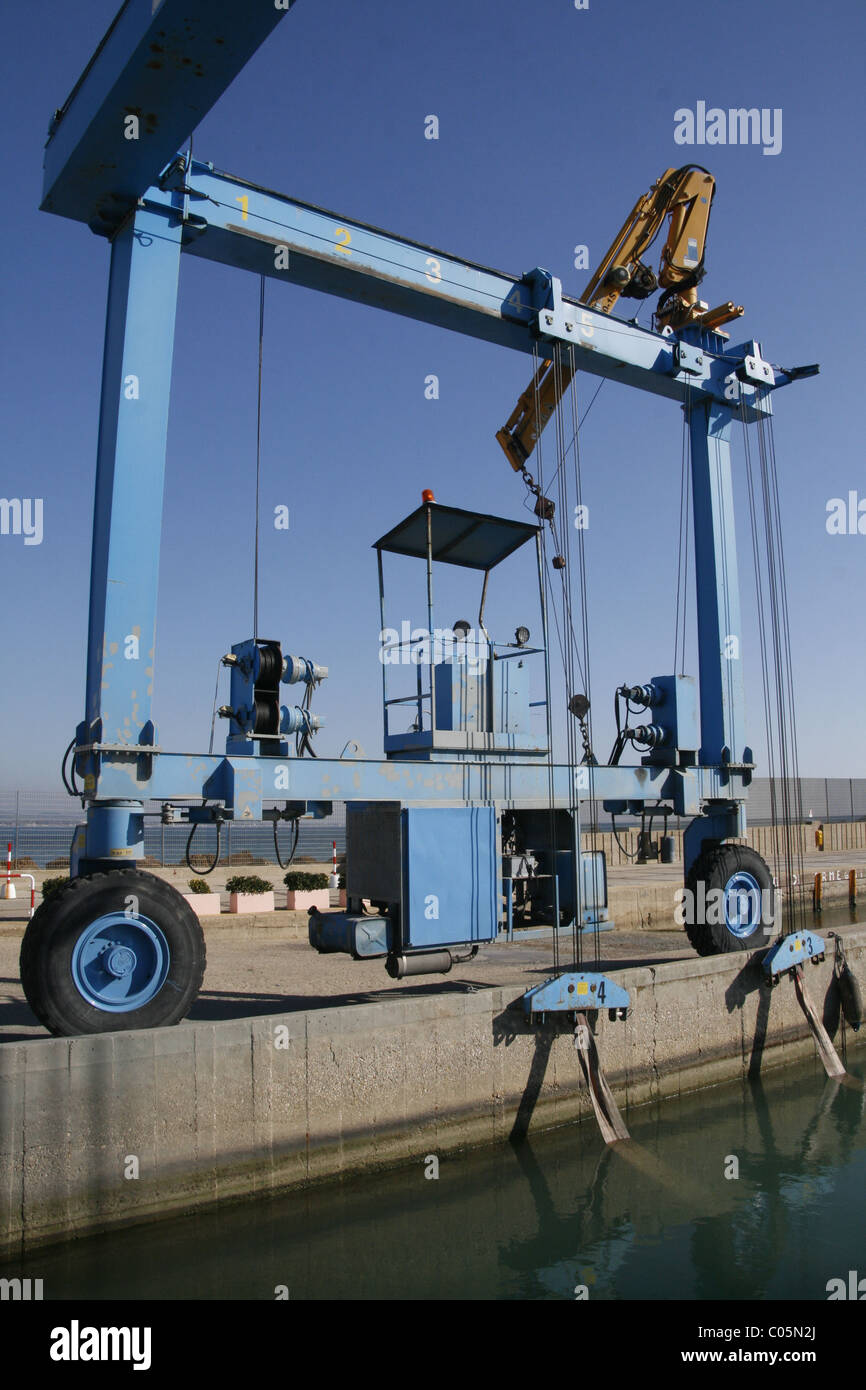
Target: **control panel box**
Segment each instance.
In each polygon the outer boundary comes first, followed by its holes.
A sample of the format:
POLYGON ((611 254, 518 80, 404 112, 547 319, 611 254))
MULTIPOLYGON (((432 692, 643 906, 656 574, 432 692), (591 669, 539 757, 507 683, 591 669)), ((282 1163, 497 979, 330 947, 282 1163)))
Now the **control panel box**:
POLYGON ((500 870, 497 849, 497 819, 494 807, 401 807, 397 804, 347 803, 347 894, 350 900, 362 898, 398 909, 402 949, 413 950, 494 940, 499 930, 500 870))

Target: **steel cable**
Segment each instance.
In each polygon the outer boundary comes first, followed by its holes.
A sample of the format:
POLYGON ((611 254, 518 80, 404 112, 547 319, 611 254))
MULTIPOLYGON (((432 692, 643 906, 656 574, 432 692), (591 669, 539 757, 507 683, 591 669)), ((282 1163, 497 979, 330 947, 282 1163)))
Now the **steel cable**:
POLYGON ((257 641, 258 635, 259 544, 261 439, 262 405, 263 329, 264 325, 265 275, 260 275, 258 355, 257 400, 256 449, 255 521, 254 551, 253 640, 257 641))

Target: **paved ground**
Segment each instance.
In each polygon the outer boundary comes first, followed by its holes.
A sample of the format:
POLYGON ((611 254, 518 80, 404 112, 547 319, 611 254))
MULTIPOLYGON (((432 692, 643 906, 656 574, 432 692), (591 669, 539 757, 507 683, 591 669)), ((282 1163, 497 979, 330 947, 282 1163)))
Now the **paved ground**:
MULTIPOLYGON (((250 919, 222 917, 205 922, 208 962, 204 988, 190 1015, 192 1021, 254 1016, 476 988, 513 984, 516 992, 546 978, 554 970, 550 936, 484 947, 473 962, 455 966, 450 974, 391 982, 381 961, 355 962, 340 955, 320 956, 308 947, 303 914, 283 911, 270 915, 267 926, 253 926, 250 919)), ((9 1041, 46 1036, 25 1002, 18 975, 18 956, 26 919, 21 900, 15 903, 0 902, 0 1040, 9 1041)), ((694 955, 682 929, 671 923, 669 929, 646 931, 613 931, 600 935, 601 965, 650 964, 694 955)), ((648 865, 611 870, 610 885, 636 886, 681 882, 681 866, 648 865)), ((806 867, 836 870, 853 862, 850 854, 811 855, 806 867)), ((842 930, 852 917, 845 906, 824 913, 823 924, 842 930)), ((570 938, 562 946, 565 964, 570 960, 570 938)), ((584 942, 585 959, 592 953, 592 941, 584 942)))
MULTIPOLYGON (((190 1020, 212 1020, 264 1015, 449 991, 514 984, 516 991, 540 982, 552 973, 552 945, 549 937, 518 944, 485 946, 473 962, 455 966, 449 976, 430 976, 401 981, 389 980, 382 961, 357 962, 340 955, 319 956, 304 939, 289 939, 285 929, 260 929, 256 932, 206 927, 208 962, 204 988, 190 1015, 190 1020)), ((0 1037, 4 1041, 47 1036, 26 1004, 18 977, 19 933, 0 935, 0 1037)), ((671 959, 692 953, 681 929, 666 933, 607 933, 600 938, 604 959, 621 965, 671 959)))

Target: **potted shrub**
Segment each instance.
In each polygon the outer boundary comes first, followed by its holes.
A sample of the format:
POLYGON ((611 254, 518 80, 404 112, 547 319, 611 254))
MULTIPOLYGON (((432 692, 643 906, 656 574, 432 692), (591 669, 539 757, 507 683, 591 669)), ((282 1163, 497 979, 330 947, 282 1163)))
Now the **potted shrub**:
POLYGON ((326 912, 330 906, 330 892, 328 886, 328 876, 323 873, 312 873, 300 871, 290 871, 283 877, 287 888, 287 908, 291 910, 307 910, 312 907, 326 912))
POLYGON ((210 915, 218 915, 221 910, 219 893, 212 890, 211 886, 203 879, 195 878, 188 881, 190 892, 182 895, 199 917, 210 915))
POLYGON ((235 875, 227 881, 226 888, 230 895, 230 912, 235 913, 256 913, 273 911, 275 906, 272 886, 267 880, 255 875, 235 875))
POLYGON ((44 901, 62 888, 71 881, 67 876, 46 877, 41 886, 42 900, 44 901))

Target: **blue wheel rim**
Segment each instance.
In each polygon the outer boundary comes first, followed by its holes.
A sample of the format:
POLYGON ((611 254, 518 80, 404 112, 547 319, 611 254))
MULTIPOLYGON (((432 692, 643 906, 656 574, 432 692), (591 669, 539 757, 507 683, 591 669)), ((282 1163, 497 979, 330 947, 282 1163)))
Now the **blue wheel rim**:
POLYGON ((724 911, 727 930, 738 939, 748 938, 761 926, 763 895, 758 881, 749 873, 739 870, 729 878, 724 891, 724 911))
POLYGON ((92 1006, 109 1013, 126 1013, 142 1007, 158 994, 166 980, 170 964, 169 946, 161 929, 148 918, 116 912, 99 916, 80 936, 74 949, 70 966, 73 981, 79 993, 92 1006))

